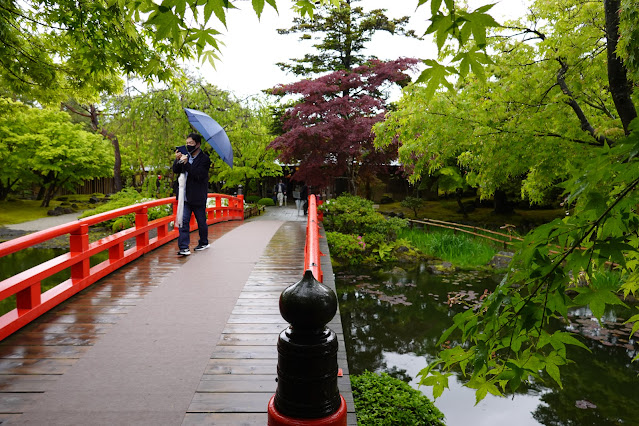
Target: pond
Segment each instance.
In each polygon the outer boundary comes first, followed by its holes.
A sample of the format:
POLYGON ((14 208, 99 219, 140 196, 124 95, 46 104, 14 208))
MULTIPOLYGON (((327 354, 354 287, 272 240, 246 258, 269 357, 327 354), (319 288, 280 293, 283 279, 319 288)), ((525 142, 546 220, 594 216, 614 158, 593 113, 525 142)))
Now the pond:
MULTIPOLYGON (((0 281, 4 280, 10 277, 42 263, 68 252, 68 249, 54 248, 28 248, 0 258, 0 281)), ((67 268, 41 281, 41 293, 70 278, 70 269, 67 268)), ((0 301, 0 316, 14 309, 16 304, 14 295, 4 300, 0 301)), ((104 251, 95 255, 90 258, 90 265, 94 266, 108 258, 108 251, 104 251)))
MULTIPOLYGON (((601 328, 588 309, 571 310, 568 330, 580 334, 581 339, 592 352, 570 347, 570 355, 575 362, 561 369, 562 390, 548 377, 542 382, 537 382, 504 399, 490 394, 475 407, 475 394, 473 390, 461 386, 454 375, 449 378, 449 388, 434 404, 445 414, 447 425, 499 426, 504 425, 581 425, 639 425, 639 362, 631 363, 639 348, 638 339, 628 340, 630 325, 622 324, 630 311, 623 308, 607 311, 601 328)), ((432 399, 431 388, 418 386, 417 373, 435 357, 439 349, 436 345, 440 336, 452 323, 453 316, 465 308, 458 304, 448 305, 449 296, 471 301, 479 299, 486 289, 491 292, 502 278, 485 272, 459 272, 447 275, 433 275, 423 266, 412 271, 397 270, 377 273, 336 270, 336 282, 351 374, 360 374, 366 370, 386 373, 405 380, 432 399)))

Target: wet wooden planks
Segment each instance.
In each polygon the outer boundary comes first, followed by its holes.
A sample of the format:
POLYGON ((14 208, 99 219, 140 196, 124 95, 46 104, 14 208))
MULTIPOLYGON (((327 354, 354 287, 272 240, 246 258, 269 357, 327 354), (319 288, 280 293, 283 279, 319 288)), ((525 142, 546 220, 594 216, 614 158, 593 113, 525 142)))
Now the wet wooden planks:
MULTIPOLYGON (((277 341, 280 332, 288 326, 279 313, 279 297, 282 290, 301 279, 304 259, 305 223, 295 222, 286 222, 273 237, 260 260, 253 270, 236 304, 212 355, 182 425, 224 424, 229 425, 264 425, 267 421, 267 403, 276 391, 277 341)), ((344 374, 338 380, 339 388, 348 405, 348 425, 357 425, 339 311, 328 326, 337 333, 339 345, 338 363, 344 374)), ((335 289, 331 266, 323 264, 326 285, 335 289)), ((320 247, 327 254, 328 249, 323 238, 320 247)))
MULTIPOLYGON (((277 340, 280 332, 289 325, 280 317, 278 305, 281 290, 301 279, 303 266, 303 249, 305 237, 305 223, 286 222, 272 239, 245 286, 211 357, 183 421, 184 425, 214 424, 237 425, 266 425, 266 409, 269 400, 276 390, 277 340)), ((89 350, 93 344, 134 308, 169 275, 182 266, 183 260, 175 256, 174 243, 160 248, 106 277, 0 343, 0 423, 18 418, 26 408, 38 403, 38 398, 45 392, 89 350)), ((348 404, 349 424, 356 424, 339 312, 329 325, 338 335, 339 347, 338 362, 344 373, 338 380, 341 392, 348 404)), ((226 222, 210 227, 210 240, 216 239, 242 223, 226 222)), ((330 264, 324 265, 325 283, 334 289, 330 264)), ((326 242, 321 240, 321 249, 327 253, 326 242)))
MULTIPOLYGON (((0 342, 0 423, 19 418, 24 409, 37 403, 38 397, 51 388, 57 379, 72 367, 90 348, 97 340, 141 301, 168 276, 183 265, 184 259, 175 256, 175 244, 169 243, 102 279, 17 332, 0 342)), ((243 223, 240 222, 223 222, 209 228, 209 239, 213 241, 243 223)))

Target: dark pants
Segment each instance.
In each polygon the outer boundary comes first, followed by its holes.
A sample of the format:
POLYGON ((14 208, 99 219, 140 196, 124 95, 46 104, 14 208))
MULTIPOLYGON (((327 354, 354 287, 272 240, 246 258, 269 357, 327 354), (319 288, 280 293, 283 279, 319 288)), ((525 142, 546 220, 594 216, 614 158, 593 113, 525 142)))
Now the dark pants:
POLYGON ((179 230, 178 243, 178 249, 185 249, 189 248, 190 238, 189 223, 192 212, 194 215, 198 225, 199 239, 199 244, 208 244, 208 226, 206 222, 206 205, 197 206, 193 206, 189 203, 185 201, 184 205, 182 226, 179 230))

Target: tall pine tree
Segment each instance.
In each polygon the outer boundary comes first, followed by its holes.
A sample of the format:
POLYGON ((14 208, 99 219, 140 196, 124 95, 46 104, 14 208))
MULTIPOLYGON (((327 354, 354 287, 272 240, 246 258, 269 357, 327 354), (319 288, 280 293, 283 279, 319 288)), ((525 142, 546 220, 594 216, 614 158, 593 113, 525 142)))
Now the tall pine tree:
POLYGON ((415 31, 406 29, 409 19, 408 15, 394 20, 386 15, 386 9, 375 9, 367 12, 361 7, 353 5, 361 0, 342 0, 339 8, 328 6, 324 6, 318 9, 313 19, 306 17, 298 17, 294 19, 294 25, 288 29, 278 29, 279 34, 301 33, 300 41, 312 40, 316 42, 313 46, 317 52, 306 54, 302 59, 291 59, 292 63, 277 63, 282 70, 291 72, 299 76, 308 76, 343 70, 351 70, 355 67, 359 66, 376 57, 363 55, 363 51, 374 34, 379 31, 410 37, 416 37, 415 31))

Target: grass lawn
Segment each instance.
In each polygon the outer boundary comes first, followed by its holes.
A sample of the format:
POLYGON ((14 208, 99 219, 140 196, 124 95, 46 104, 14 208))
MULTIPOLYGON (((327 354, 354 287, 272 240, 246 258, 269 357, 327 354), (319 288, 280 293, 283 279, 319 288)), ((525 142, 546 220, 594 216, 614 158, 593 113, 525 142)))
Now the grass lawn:
MULTIPOLYGON (((64 203, 70 206, 71 202, 66 200, 66 202, 55 199, 50 202, 50 207, 40 207, 41 201, 37 200, 16 200, 0 201, 0 226, 20 223, 42 218, 47 217, 47 212, 64 203)), ((70 200, 78 200, 73 202, 78 205, 78 211, 88 208, 87 203, 91 195, 72 195, 67 197, 70 200)))
MULTIPOLYGON (((426 201, 418 211, 417 219, 421 219, 426 218, 461 223, 471 223, 477 226, 494 229, 507 224, 511 224, 517 226, 516 231, 525 227, 536 226, 549 222, 558 217, 562 217, 566 214, 564 209, 535 210, 527 210, 515 209, 514 214, 508 215, 498 215, 494 213, 492 208, 480 207, 469 213, 467 218, 457 211, 459 207, 455 200, 449 200, 443 199, 439 201, 426 201)), ((410 209, 402 207, 399 202, 387 204, 380 204, 378 210, 383 213, 388 213, 393 212, 397 213, 402 212, 407 219, 415 219, 414 212, 410 209)), ((475 198, 468 198, 463 201, 471 201, 475 198)))

